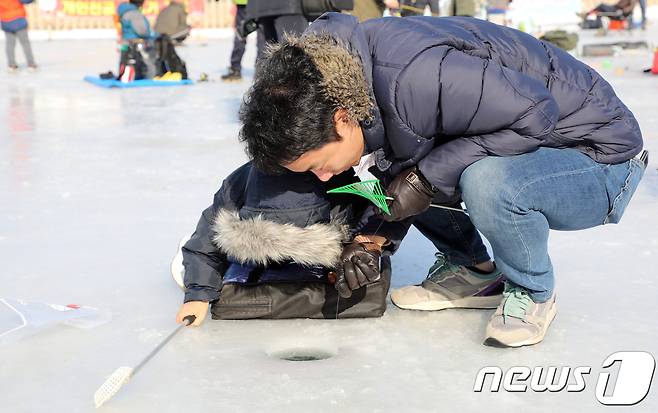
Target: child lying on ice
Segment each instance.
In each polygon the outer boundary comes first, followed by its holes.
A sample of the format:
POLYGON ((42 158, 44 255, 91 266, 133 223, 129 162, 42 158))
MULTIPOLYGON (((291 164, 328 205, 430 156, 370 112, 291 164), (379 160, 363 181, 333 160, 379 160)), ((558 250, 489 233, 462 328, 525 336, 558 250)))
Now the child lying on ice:
MULTIPOLYGON (((352 195, 326 194, 327 190, 359 181, 351 169, 323 183, 310 173, 287 173, 275 176, 264 175, 247 163, 232 173, 215 195, 213 204, 203 212, 193 236, 182 246, 183 267, 184 302, 176 317, 179 324, 186 315, 196 315, 195 325, 201 324, 211 306, 212 319, 380 317, 385 310, 391 273, 389 257, 382 257, 380 263, 367 263, 379 266, 381 278, 360 288, 354 287, 352 278, 346 295, 344 286, 340 298, 337 290, 345 281, 344 261, 340 266, 343 243, 350 242, 367 218, 367 201, 352 195)), ((383 237, 371 237, 360 246, 379 262, 383 237)))

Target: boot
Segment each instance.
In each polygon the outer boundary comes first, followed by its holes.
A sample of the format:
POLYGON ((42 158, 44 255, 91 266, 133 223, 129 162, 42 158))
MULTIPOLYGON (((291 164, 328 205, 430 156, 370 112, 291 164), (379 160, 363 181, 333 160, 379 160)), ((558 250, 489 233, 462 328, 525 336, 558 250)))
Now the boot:
POLYGON ((238 67, 238 69, 230 67, 227 73, 226 74, 221 76, 222 81, 229 82, 235 82, 240 81, 242 80, 241 71, 238 67))

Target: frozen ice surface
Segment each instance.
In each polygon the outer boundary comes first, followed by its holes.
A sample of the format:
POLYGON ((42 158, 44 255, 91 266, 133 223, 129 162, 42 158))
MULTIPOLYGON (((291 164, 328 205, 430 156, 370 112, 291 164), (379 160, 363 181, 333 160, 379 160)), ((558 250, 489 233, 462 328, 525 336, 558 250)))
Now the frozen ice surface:
MULTIPOLYGON (((94 391, 120 366, 135 366, 171 329, 183 296, 169 274, 169 262, 181 237, 191 231, 225 175, 247 159, 237 139, 237 109, 248 83, 224 85, 217 80, 228 60, 231 42, 226 40, 195 41, 180 49, 193 78, 206 71, 216 81, 187 87, 120 90, 104 90, 82 82, 82 77, 115 68, 114 42, 101 40, 33 42, 41 69, 37 74, 0 75, 0 296, 59 303, 80 303, 112 311, 113 322, 90 331, 61 327, 0 349, 0 412, 92 412, 94 391)), ((658 271, 658 77, 639 73, 652 62, 649 50, 615 57, 586 60, 609 80, 640 121, 652 159, 644 179, 621 224, 572 233, 551 233, 551 250, 558 283, 558 315, 544 342, 534 347, 506 350, 481 345, 490 311, 462 310, 431 313, 402 311, 391 306, 383 318, 360 320, 211 321, 196 329, 184 330, 102 409, 108 412, 372 412, 589 411, 658 411, 656 378, 649 396, 635 407, 604 407, 595 398, 595 385, 604 359, 613 352, 630 350, 647 351, 658 357, 658 271), (477 370, 489 366, 592 366, 582 393, 473 393, 477 370), (276 359, 276 354, 313 348, 334 357, 319 361, 292 362, 276 359)), ((433 247, 413 231, 394 260, 394 288, 421 281, 433 259, 433 247)), ((253 46, 245 58, 247 78, 253 75, 253 46)))

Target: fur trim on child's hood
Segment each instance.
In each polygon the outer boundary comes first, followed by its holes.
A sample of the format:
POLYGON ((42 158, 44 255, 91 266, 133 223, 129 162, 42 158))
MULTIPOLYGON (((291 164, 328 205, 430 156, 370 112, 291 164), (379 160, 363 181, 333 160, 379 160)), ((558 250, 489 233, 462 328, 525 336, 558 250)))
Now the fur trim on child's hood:
POLYGON ((333 220, 328 223, 317 223, 304 227, 299 227, 290 223, 281 223, 265 219, 260 215, 241 219, 237 211, 222 209, 217 213, 213 227, 213 242, 232 260, 242 263, 248 263, 260 265, 266 265, 273 262, 293 261, 298 264, 311 266, 316 265, 331 267, 337 263, 342 249, 341 244, 346 235, 345 227, 339 220, 333 220))

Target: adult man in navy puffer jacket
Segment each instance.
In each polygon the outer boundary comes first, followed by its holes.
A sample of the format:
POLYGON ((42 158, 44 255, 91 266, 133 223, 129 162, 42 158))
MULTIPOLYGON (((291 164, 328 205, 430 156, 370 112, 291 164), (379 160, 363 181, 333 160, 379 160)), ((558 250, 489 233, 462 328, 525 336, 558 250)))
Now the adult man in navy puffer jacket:
POLYGON ((642 149, 641 131, 633 115, 599 74, 563 51, 518 31, 475 19, 418 17, 378 19, 359 24, 354 17, 329 13, 314 22, 303 36, 282 42, 262 63, 241 110, 241 136, 255 165, 264 170, 312 171, 323 181, 361 162, 374 165, 369 170, 383 181, 391 198, 390 215, 378 215, 375 209, 366 224, 368 240, 396 249, 412 222, 442 251, 424 283, 393 292, 392 299, 398 307, 427 310, 457 307, 497 308, 487 327, 485 344, 516 347, 541 342, 556 312, 553 270, 547 250, 549 229, 576 230, 619 221, 644 172, 645 162, 634 158, 642 149), (459 212, 444 212, 428 206, 432 203, 459 204, 460 198, 466 203, 470 218, 459 212), (490 241, 497 263, 491 262, 475 228, 490 241), (504 276, 506 280, 502 294, 498 289, 504 276))

